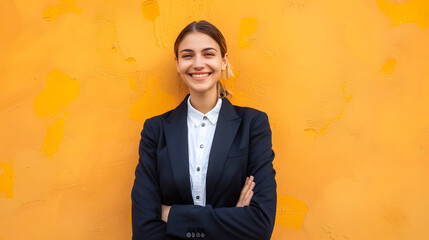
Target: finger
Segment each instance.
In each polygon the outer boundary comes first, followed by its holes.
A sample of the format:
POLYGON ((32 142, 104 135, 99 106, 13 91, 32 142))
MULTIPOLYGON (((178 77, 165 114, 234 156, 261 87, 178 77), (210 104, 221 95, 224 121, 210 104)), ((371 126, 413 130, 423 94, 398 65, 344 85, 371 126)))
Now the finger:
POLYGON ((240 195, 239 199, 236 206, 239 207, 243 207, 243 201, 247 193, 249 188, 250 188, 251 181, 249 180, 252 180, 248 177, 246 177, 246 180, 241 192, 240 195))
POLYGON ((249 191, 248 194, 247 193, 243 203, 244 206, 249 206, 252 198, 254 194, 254 193, 253 191, 249 191))
POLYGON ((250 186, 243 200, 243 203, 245 206, 250 204, 251 199, 253 195, 253 190, 256 184, 254 183, 256 182, 252 182, 250 185, 250 186))
POLYGON ((245 184, 242 189, 240 196, 240 200, 242 201, 244 197, 247 192, 249 187, 250 187, 251 182, 249 177, 247 177, 246 180, 245 184))
POLYGON ((254 180, 254 176, 250 176, 249 179, 249 180, 253 182, 254 180))
POLYGON ((256 184, 255 182, 251 182, 250 186, 249 187, 248 191, 253 191, 254 188, 256 184))

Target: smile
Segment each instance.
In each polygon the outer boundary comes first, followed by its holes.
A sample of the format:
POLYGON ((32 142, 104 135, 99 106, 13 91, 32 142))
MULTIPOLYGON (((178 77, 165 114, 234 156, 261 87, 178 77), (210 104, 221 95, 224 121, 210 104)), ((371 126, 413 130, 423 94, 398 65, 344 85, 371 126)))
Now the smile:
POLYGON ((209 73, 206 73, 202 74, 190 74, 192 77, 197 78, 202 78, 206 77, 210 75, 209 73))

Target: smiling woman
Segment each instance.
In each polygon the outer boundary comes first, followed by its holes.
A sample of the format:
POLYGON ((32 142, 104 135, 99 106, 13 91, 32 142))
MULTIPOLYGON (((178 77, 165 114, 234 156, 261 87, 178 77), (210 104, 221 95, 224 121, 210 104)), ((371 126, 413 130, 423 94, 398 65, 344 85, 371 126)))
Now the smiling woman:
POLYGON ((190 93, 177 108, 161 115, 146 120, 142 131, 139 150, 140 158, 135 172, 136 176, 132 192, 132 223, 134 240, 153 239, 255 239, 259 240, 270 239, 274 224, 276 209, 276 190, 275 173, 272 163, 274 156, 271 141, 271 132, 267 115, 260 111, 251 108, 234 106, 226 99, 230 94, 219 81, 222 75, 226 78, 232 75, 228 62, 226 42, 220 31, 213 25, 205 21, 199 21, 190 24, 182 30, 175 42, 175 59, 177 71, 189 89, 190 93))

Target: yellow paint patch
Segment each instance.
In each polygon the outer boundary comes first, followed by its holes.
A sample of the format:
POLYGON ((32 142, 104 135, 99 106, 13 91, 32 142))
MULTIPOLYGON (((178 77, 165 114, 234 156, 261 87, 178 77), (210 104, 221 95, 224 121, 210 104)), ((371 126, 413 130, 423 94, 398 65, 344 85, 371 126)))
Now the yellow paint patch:
POLYGON ((351 95, 346 98, 346 103, 349 103, 350 101, 353 97, 352 93, 351 95))
POLYGON ((162 91, 157 79, 155 76, 154 76, 147 80, 146 85, 146 91, 130 109, 130 118, 143 122, 148 118, 162 113, 172 109, 175 107, 175 100, 173 96, 162 91))
POLYGON ((382 73, 388 74, 392 74, 396 69, 396 67, 397 61, 395 59, 391 58, 387 58, 385 62, 381 68, 379 72, 382 73))
POLYGON ((160 11, 158 2, 155 0, 146 0, 141 4, 141 8, 143 13, 143 16, 147 19, 153 22, 154 22, 159 15, 160 15, 160 11))
POLYGON ((63 139, 65 126, 65 119, 63 118, 58 118, 53 124, 48 127, 45 139, 41 148, 40 151, 52 158, 53 156, 56 152, 62 139, 63 139))
POLYGON ((418 24, 421 29, 426 28, 429 24, 429 1, 425 0, 413 0, 409 1, 397 0, 377 0, 380 10, 383 13, 393 20, 393 26, 401 25, 405 23, 414 23, 418 24))
POLYGON ((128 58, 124 61, 129 62, 136 62, 135 58, 131 57, 128 58))
POLYGON ((52 21, 59 17, 60 16, 65 15, 72 12, 76 14, 80 14, 82 11, 82 9, 76 6, 75 7, 76 1, 77 0, 59 0, 64 4, 52 6, 49 6, 44 10, 43 15, 43 19, 47 20, 48 21, 52 21))
POLYGON ((313 128, 309 128, 304 130, 305 134, 306 137, 309 142, 315 141, 318 135, 319 135, 318 131, 313 128))
POLYGON ((14 175, 14 171, 12 165, 8 163, 0 163, 0 198, 4 198, 12 199, 13 197, 13 189, 15 176, 14 175))
POLYGON ((250 47, 253 44, 254 40, 251 36, 253 34, 257 31, 258 25, 258 21, 256 18, 252 17, 247 17, 241 19, 239 30, 239 47, 242 49, 250 47))
POLYGON ((40 94, 35 97, 33 104, 34 109, 37 116, 51 116, 59 114, 63 108, 69 104, 79 96, 80 92, 80 88, 78 80, 74 79, 67 75, 57 70, 53 70, 48 74, 47 79, 47 83, 46 87, 40 94))
POLYGON ((299 199, 289 196, 279 194, 277 200, 277 210, 275 223, 278 224, 290 227, 296 229, 301 229, 303 225, 303 222, 307 213, 308 209, 307 205, 299 199))

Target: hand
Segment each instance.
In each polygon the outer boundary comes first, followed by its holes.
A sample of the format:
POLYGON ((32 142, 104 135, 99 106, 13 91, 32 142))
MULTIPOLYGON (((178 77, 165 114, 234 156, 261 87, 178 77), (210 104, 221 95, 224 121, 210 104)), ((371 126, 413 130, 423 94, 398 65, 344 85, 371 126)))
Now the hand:
POLYGON ((168 217, 171 206, 166 205, 162 205, 162 222, 163 220, 166 224, 168 221, 168 217))
POLYGON ((236 207, 242 207, 250 205, 250 203, 254 193, 253 191, 255 184, 255 182, 253 182, 254 178, 255 177, 251 176, 246 178, 246 181, 243 187, 238 201, 236 207))

